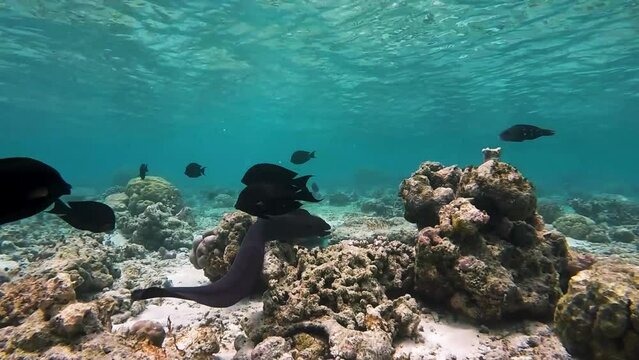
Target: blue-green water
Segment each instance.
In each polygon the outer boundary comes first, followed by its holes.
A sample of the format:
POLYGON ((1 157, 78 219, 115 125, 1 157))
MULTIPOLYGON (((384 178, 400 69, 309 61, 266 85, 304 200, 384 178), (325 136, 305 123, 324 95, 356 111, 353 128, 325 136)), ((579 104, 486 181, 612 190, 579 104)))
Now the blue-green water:
POLYGON ((483 146, 503 146, 505 159, 518 167, 544 191, 610 191, 631 193, 639 191, 636 157, 639 147, 639 2, 633 1, 193 1, 51 1, 0 0, 0 64, 1 156, 31 156, 52 164, 75 186, 109 187, 115 173, 128 168, 134 175, 140 162, 149 162, 150 174, 165 177, 181 186, 235 185, 248 166, 261 161, 276 162, 316 175, 323 187, 355 185, 354 174, 363 169, 380 172, 384 181, 394 186, 425 159, 462 165, 479 163, 483 146), (529 123, 554 129, 558 135, 522 143, 502 143, 498 132, 515 123, 529 123), (317 150, 317 158, 301 167, 287 163, 291 152, 298 149, 317 150), (183 177, 184 165, 192 160, 208 166, 207 176, 194 180, 183 177))

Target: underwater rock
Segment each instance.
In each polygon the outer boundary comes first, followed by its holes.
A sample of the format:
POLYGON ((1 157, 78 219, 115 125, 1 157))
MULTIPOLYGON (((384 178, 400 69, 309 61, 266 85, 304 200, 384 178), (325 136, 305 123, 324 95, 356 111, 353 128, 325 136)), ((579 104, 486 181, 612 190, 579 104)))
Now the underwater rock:
POLYGON ((613 226, 624 225, 634 225, 639 223, 639 203, 631 201, 620 195, 606 194, 602 194, 585 199, 583 198, 576 198, 569 200, 569 205, 579 214, 592 219, 597 223, 606 223, 613 226))
POLYGON ((120 212, 127 211, 128 207, 129 197, 126 193, 122 192, 117 192, 119 193, 114 193, 107 196, 106 197, 104 202, 113 209, 116 213, 120 212))
POLYGON ((565 214, 565 213, 561 205, 551 201, 546 200, 544 201, 540 200, 537 204, 537 211, 542 217, 545 223, 551 224, 559 218, 565 214))
POLYGON ((75 292, 79 298, 91 295, 104 289, 111 286, 119 274, 113 263, 115 257, 113 251, 91 236, 82 236, 67 239, 65 243, 59 243, 53 249, 54 255, 50 258, 37 265, 31 272, 35 276, 49 278, 60 272, 68 273, 73 280, 75 292))
POLYGON ((355 245, 344 242, 324 249, 314 248, 293 247, 289 244, 271 243, 265 258, 264 273, 268 290, 263 294, 264 314, 261 325, 246 331, 255 342, 267 336, 281 336, 288 327, 297 323, 322 317, 332 318, 344 326, 357 331, 380 329, 392 338, 414 336, 419 319, 419 309, 414 299, 406 294, 413 288, 413 247, 397 242, 377 241, 373 244, 355 245))
POLYGON ((54 310, 75 300, 76 296, 73 282, 69 274, 62 273, 50 279, 39 277, 28 276, 0 286, 0 327, 17 326, 21 324, 23 320, 27 318, 40 309, 47 312, 54 308, 54 310))
POLYGON ((273 359, 292 360, 294 359, 290 352, 291 348, 289 343, 284 338, 277 336, 272 336, 265 339, 254 347, 254 348, 251 352, 251 360, 268 360, 273 359))
POLYGON ((565 235, 577 239, 586 240, 589 234, 591 234, 596 228, 595 222, 593 220, 582 215, 574 214, 567 214, 560 217, 552 223, 554 227, 565 235))
POLYGON ((251 216, 241 211, 236 211, 225 214, 216 228, 207 232, 201 237, 193 241, 190 257, 191 263, 198 269, 203 269, 205 274, 211 281, 215 281, 222 277, 228 270, 238 251, 243 238, 253 221, 251 216))
POLYGON ((568 250, 565 238, 556 232, 544 232, 543 224, 536 212, 536 199, 532 185, 513 167, 505 163, 490 160, 475 168, 467 168, 464 172, 454 167, 444 168, 441 164, 423 163, 417 172, 403 182, 399 195, 405 200, 407 220, 423 225, 417 238, 415 268, 415 292, 427 301, 443 303, 458 312, 478 321, 492 321, 512 317, 547 319, 551 317, 555 305, 568 281, 568 250), (433 193, 431 184, 448 184, 450 191, 458 188, 458 194, 451 193, 445 201, 432 204, 433 193), (432 174, 440 174, 446 168, 449 181, 444 181, 432 174))
POLYGON ((166 333, 163 327, 159 322, 150 320, 139 320, 133 324, 129 330, 129 334, 140 339, 148 341, 152 344, 156 346, 161 347, 164 340, 166 336, 166 333))
POLYGON ((473 203, 480 209, 485 211, 492 217, 505 217, 512 221, 520 220, 527 221, 535 215, 537 202, 533 186, 527 179, 512 166, 504 162, 490 160, 475 168, 471 167, 464 170, 460 182, 457 196, 473 198, 473 203))
POLYGON ((154 176, 147 176, 144 180, 137 178, 132 179, 128 182, 125 193, 129 197, 127 207, 130 214, 134 216, 141 214, 148 206, 157 203, 162 203, 168 208, 171 215, 175 215, 184 207, 184 203, 180 191, 174 186, 163 178, 154 176))
POLYGON ((444 167, 440 163, 430 162, 423 162, 417 171, 412 174, 410 178, 403 180, 400 186, 399 193, 404 205, 404 218, 411 223, 416 223, 419 229, 428 226, 434 226, 438 221, 438 213, 440 208, 454 199, 457 187, 462 173, 460 169, 454 166, 448 167, 444 167))
POLYGON ((354 360, 358 359, 381 360, 391 359, 394 350, 392 344, 392 337, 386 332, 378 329, 361 331, 355 330, 345 327, 336 320, 329 318, 322 318, 312 321, 302 322, 290 327, 287 333, 289 335, 295 334, 293 338, 299 334, 322 334, 324 338, 319 341, 323 342, 328 349, 329 356, 323 357, 311 357, 314 358, 324 358, 345 359, 354 360))
POLYGON ((572 354, 581 358, 598 360, 611 359, 639 359, 639 266, 609 261, 599 261, 588 270, 581 271, 571 279, 567 293, 560 299, 555 311, 555 330, 567 350, 572 354))
POLYGON ((609 243, 611 240, 608 234, 608 232, 606 228, 596 227, 586 236, 585 240, 595 243, 609 243))
POLYGON ((150 250, 156 250, 161 247, 168 249, 176 249, 189 246, 192 241, 192 234, 195 221, 192 210, 184 205, 182 196, 178 189, 167 181, 159 177, 147 176, 144 180, 137 178, 130 180, 124 194, 119 193, 108 196, 106 202, 116 211, 117 225, 122 234, 127 237, 133 242, 141 245, 150 250))
POLYGON ((369 213, 378 216, 388 218, 396 216, 401 216, 401 209, 396 207, 391 204, 386 203, 381 200, 377 199, 368 199, 360 202, 360 210, 364 213, 369 213))
POLYGON ((225 193, 220 193, 222 194, 217 194, 213 199, 213 201, 211 205, 213 208, 231 208, 235 205, 236 198, 230 195, 225 193))
POLYGON ((630 243, 636 240, 636 236, 631 230, 624 227, 619 227, 612 230, 611 230, 609 234, 610 234, 611 240, 617 242, 630 243))
POLYGON ((162 203, 155 203, 146 207, 138 216, 122 219, 121 224, 121 229, 124 234, 129 235, 132 242, 142 245, 147 249, 152 250, 156 250, 162 247, 169 249, 178 249, 182 247, 188 247, 192 242, 193 238, 192 234, 193 230, 189 224, 175 216, 171 215, 169 208, 162 203))
POLYGON ((376 217, 364 216, 354 215, 346 215, 343 223, 334 229, 328 243, 335 244, 345 240, 350 240, 361 243, 371 243, 377 241, 398 241, 410 245, 414 245, 417 235, 417 231, 413 225, 407 222, 402 218, 398 217, 389 219, 376 217))
POLYGON ((352 196, 342 192, 335 192, 337 193, 332 193, 327 195, 327 201, 329 205, 334 206, 346 206, 355 201, 355 200, 352 196))

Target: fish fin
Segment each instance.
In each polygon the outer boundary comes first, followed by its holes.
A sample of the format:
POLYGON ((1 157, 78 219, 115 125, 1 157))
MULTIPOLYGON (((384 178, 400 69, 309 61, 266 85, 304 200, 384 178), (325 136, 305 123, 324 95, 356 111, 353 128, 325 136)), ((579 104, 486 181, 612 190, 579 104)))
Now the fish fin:
POLYGON ((321 200, 316 199, 310 191, 306 188, 303 188, 296 194, 295 198, 298 200, 306 201, 311 202, 320 202, 321 200))
POLYGON ((70 212, 71 208, 61 200, 59 198, 57 199, 56 199, 54 203, 54 207, 50 210, 48 211, 49 213, 61 216, 68 215, 69 211, 70 212))
POLYGON ((308 180, 314 175, 306 175, 292 180, 292 184, 300 188, 306 188, 308 180))
POLYGON ((30 193, 29 194, 29 199, 34 199, 47 197, 49 194, 49 192, 47 188, 46 187, 42 187, 34 190, 30 193))

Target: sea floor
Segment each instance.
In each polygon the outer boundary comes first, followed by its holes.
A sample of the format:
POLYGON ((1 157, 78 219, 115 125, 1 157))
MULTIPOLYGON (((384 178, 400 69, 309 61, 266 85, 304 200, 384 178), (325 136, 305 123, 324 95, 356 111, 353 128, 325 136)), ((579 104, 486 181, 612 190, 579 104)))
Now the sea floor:
MULTIPOLYGON (((496 327, 476 326, 462 321, 439 309, 430 309, 423 304, 419 338, 395 343, 395 359, 432 359, 441 360, 464 359, 572 359, 552 331, 551 325, 532 321, 503 323, 496 327)), ((259 297, 245 300, 228 308, 211 308, 188 301, 176 299, 157 299, 143 302, 143 306, 136 313, 113 325, 112 332, 123 333, 138 320, 155 320, 167 327, 169 319, 174 330, 212 321, 219 323, 221 331, 219 335, 220 350, 216 355, 216 359, 231 359, 235 354, 236 340, 244 334, 240 324, 243 318, 256 316, 263 308, 259 297)), ((47 215, 39 219, 11 225, 0 230, 0 238, 5 244, 0 250, 0 268, 11 278, 25 277, 27 270, 50 255, 45 251, 51 243, 79 233, 68 229, 58 221, 47 215)), ((200 270, 195 269, 188 259, 189 248, 179 251, 174 259, 160 259, 156 252, 148 252, 140 257, 126 260, 115 266, 136 268, 136 273, 148 279, 137 282, 144 283, 159 278, 167 280, 174 286, 190 286, 207 283, 207 279, 200 270)), ((314 205, 306 207, 309 211, 324 218, 342 236, 358 238, 379 236, 380 228, 353 225, 368 221, 375 216, 364 214, 354 205, 342 206, 314 205)), ((635 245, 618 243, 596 244, 581 240, 569 239, 569 243, 572 248, 598 256, 623 260, 639 264, 639 255, 635 245)), ((225 212, 233 210, 228 208, 202 210, 199 214, 196 227, 198 232, 213 228, 225 212)), ((402 229, 402 235, 414 230, 414 226, 398 217, 387 221, 392 227, 402 229)), ((126 246, 127 240, 117 232, 104 238, 115 248, 126 246)), ((121 281, 116 281, 111 291, 123 286, 121 281)))

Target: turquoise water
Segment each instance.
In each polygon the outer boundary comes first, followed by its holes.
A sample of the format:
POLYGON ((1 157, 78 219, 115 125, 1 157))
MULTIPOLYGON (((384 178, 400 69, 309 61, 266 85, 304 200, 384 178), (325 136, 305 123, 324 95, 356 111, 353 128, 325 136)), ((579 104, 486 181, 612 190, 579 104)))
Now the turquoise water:
POLYGON ((1 156, 32 156, 53 165, 75 186, 108 187, 115 173, 128 169, 135 175, 140 162, 149 163, 150 175, 160 175, 181 186, 236 185, 247 167, 261 161, 281 162, 301 172, 315 174, 322 187, 356 186, 355 174, 362 170, 378 172, 382 182, 395 186, 424 160, 463 165, 480 163, 483 146, 503 146, 504 159, 520 168, 543 192, 590 191, 639 192, 636 156, 639 149, 639 1, 153 1, 52 1, 0 0, 0 66, 1 156), (529 123, 554 129, 558 135, 522 143, 504 143, 497 138, 500 131, 516 123, 529 123), (298 149, 316 150, 318 158, 300 167, 287 163, 291 152, 298 149), (193 160, 208 167, 207 176, 193 180, 183 176, 184 165, 193 160))

